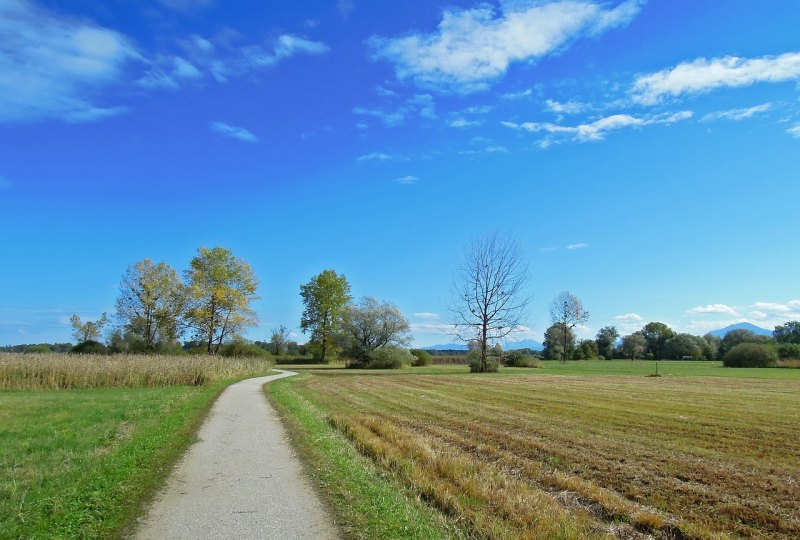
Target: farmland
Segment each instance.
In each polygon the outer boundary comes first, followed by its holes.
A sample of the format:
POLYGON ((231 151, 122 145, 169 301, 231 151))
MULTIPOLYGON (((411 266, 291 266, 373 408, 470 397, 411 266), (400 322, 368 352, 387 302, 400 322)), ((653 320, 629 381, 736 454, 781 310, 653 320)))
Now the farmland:
POLYGON ((800 396, 794 370, 758 370, 778 379, 741 378, 740 372, 708 366, 717 377, 667 376, 661 378, 625 375, 603 376, 599 366, 590 375, 569 373, 569 368, 539 370, 488 376, 454 374, 455 368, 433 367, 390 375, 324 370, 268 388, 284 411, 293 400, 306 402, 378 469, 443 516, 458 536, 477 538, 576 538, 618 536, 628 538, 650 535, 659 538, 757 537, 794 538, 800 535, 800 514, 796 502, 800 496, 800 444, 796 430, 800 422, 800 396))

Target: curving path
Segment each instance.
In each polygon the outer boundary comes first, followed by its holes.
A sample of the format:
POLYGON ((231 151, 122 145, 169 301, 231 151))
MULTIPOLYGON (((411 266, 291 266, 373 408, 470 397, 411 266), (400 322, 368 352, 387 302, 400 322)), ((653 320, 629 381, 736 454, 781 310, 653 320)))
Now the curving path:
POLYGON ((198 433, 199 441, 192 445, 170 476, 165 486, 141 521, 133 537, 138 540, 229 538, 244 539, 334 539, 338 537, 333 522, 306 478, 276 413, 263 394, 262 387, 266 382, 297 374, 279 370, 281 374, 244 380, 227 388, 218 399, 198 433))

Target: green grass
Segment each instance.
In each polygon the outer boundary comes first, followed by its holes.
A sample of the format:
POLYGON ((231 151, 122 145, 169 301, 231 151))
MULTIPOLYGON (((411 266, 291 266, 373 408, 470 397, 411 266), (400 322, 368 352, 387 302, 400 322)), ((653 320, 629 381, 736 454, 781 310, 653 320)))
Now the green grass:
POLYGON ((356 451, 350 442, 327 422, 323 413, 297 391, 297 383, 308 378, 307 373, 300 376, 273 382, 265 386, 265 391, 284 419, 294 444, 299 450, 328 502, 334 510, 346 538, 363 539, 408 539, 413 538, 434 540, 460 537, 455 527, 447 524, 444 518, 421 502, 419 498, 386 473, 380 471, 356 451))
POLYGON ((111 538, 120 536, 124 528, 130 525, 146 501, 162 483, 169 469, 193 439, 193 434, 215 398, 230 381, 220 381, 210 385, 195 387, 129 388, 106 388, 73 390, 0 392, 0 538, 111 538))

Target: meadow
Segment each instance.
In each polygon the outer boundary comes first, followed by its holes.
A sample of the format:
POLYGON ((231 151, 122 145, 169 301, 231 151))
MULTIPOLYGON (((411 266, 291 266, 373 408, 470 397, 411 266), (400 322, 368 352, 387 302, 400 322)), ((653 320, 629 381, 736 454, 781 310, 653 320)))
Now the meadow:
MULTIPOLYGON (((800 395, 796 369, 737 370, 705 362, 659 362, 660 377, 646 377, 655 370, 652 362, 546 363, 543 369, 506 370, 499 375, 467 375, 463 366, 431 366, 386 374, 327 369, 273 384, 266 390, 290 421, 302 414, 326 421, 325 426, 297 423, 293 438, 306 455, 314 453, 307 438, 343 437, 370 463, 376 477, 399 485, 406 507, 413 508, 421 501, 445 519, 446 527, 438 528, 441 537, 486 538, 713 538, 746 537, 795 538, 800 534, 800 438, 800 395)), ((333 501, 359 498, 339 489, 346 477, 327 485, 333 501)), ((351 537, 368 538, 377 525, 364 518, 351 537)), ((384 538, 404 538, 402 526, 396 524, 384 538)), ((311 462, 313 471, 325 469, 325 457, 318 455, 311 462)), ((363 513, 372 512, 378 522, 382 508, 364 503, 363 513)))
POLYGON ((170 468, 193 440, 194 434, 214 400, 226 386, 237 379, 269 373, 271 364, 262 360, 149 356, 89 357, 44 354, 40 355, 0 355, 0 454, 0 538, 105 538, 121 536, 160 485, 170 468))

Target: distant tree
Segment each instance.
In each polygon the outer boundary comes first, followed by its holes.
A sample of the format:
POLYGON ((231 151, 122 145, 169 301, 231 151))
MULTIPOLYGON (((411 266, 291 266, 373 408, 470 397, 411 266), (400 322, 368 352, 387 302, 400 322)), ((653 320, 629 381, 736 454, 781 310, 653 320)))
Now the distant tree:
POLYGON ((276 356, 283 354, 287 349, 288 338, 290 333, 288 327, 281 325, 272 329, 269 345, 269 350, 276 356))
POLYGON ((789 343, 800 344, 800 321, 791 321, 781 325, 775 326, 773 336, 776 341, 780 343, 789 343))
POLYGON ((597 358, 599 354, 599 350, 595 341, 590 339, 584 339, 579 342, 573 355, 576 360, 588 360, 597 358))
POLYGON ((703 337, 705 344, 703 347, 703 354, 706 359, 711 360, 718 358, 719 354, 719 350, 722 339, 718 336, 714 335, 710 333, 706 333, 703 337))
POLYGON ((647 340, 642 332, 636 332, 623 338, 623 340, 621 349, 624 356, 629 358, 632 360, 642 357, 647 349, 647 340))
POLYGON ((681 359, 685 357, 691 357, 697 359, 701 357, 703 353, 703 346, 707 344, 703 338, 685 333, 680 333, 666 340, 663 349, 663 358, 672 359, 681 359))
POLYGON ((571 328, 565 326, 561 323, 555 323, 546 330, 544 335, 543 350, 544 359, 564 359, 566 350, 566 357, 571 357, 575 347, 575 335, 571 328))
POLYGON ((724 358, 728 351, 737 345, 744 343, 753 343, 762 345, 770 342, 772 338, 762 335, 758 335, 747 329, 735 329, 726 333, 720 344, 719 351, 719 356, 724 358))
MULTIPOLYGON (((569 292, 565 290, 555 297, 551 304, 550 313, 552 323, 561 325, 568 330, 574 329, 577 325, 585 323, 589 318, 589 312, 584 309, 581 301, 569 292)), ((562 351, 562 361, 565 362, 569 356, 569 349, 567 341, 568 336, 568 332, 562 332, 562 338, 564 339, 562 351)))
POLYGON ((328 361, 331 350, 335 345, 334 341, 335 337, 340 331, 343 311, 350 300, 350 286, 343 274, 339 275, 333 270, 324 270, 301 287, 301 296, 305 307, 301 320, 301 329, 304 333, 311 332, 311 340, 310 347, 315 358, 324 363, 328 361))
POLYGON ((619 334, 615 326, 606 326, 599 330, 596 337, 596 342, 598 350, 598 354, 607 359, 611 359, 613 357, 615 344, 619 337, 619 334))
POLYGON ((249 264, 245 261, 235 257, 229 249, 217 247, 211 249, 200 247, 198 251, 198 255, 191 260, 189 269, 185 274, 188 306, 186 317, 188 325, 194 329, 198 338, 204 342, 207 354, 216 354, 224 340, 237 334, 247 327, 256 324, 257 318, 251 307, 252 302, 258 298, 257 293, 258 282, 249 264))
POLYGON ((647 346, 646 353, 652 355, 652 358, 659 359, 664 357, 664 345, 668 339, 674 336, 676 333, 665 324, 660 322, 650 322, 644 326, 642 332, 647 342, 647 346))
POLYGON ((106 313, 103 313, 100 318, 95 321, 89 321, 83 322, 77 314, 73 314, 70 319, 73 330, 72 336, 78 344, 93 341, 98 341, 102 333, 102 329, 108 324, 108 317, 106 313))
POLYGON ((177 272, 164 262, 154 263, 148 258, 128 267, 121 281, 119 297, 116 302, 116 317, 132 336, 137 336, 143 341, 145 348, 152 349, 160 342, 171 343, 177 341, 181 332, 179 322, 184 311, 186 294, 177 272))
POLYGON ((389 302, 380 303, 374 297, 365 296, 358 303, 347 306, 343 313, 341 334, 343 345, 350 356, 360 360, 366 359, 374 350, 388 346, 400 347, 408 344, 411 339, 409 334, 410 326, 408 321, 396 306, 389 302))
POLYGON ((475 240, 468 246, 454 279, 452 302, 450 308, 451 318, 457 337, 463 341, 478 341, 479 353, 474 365, 474 371, 481 372, 489 371, 490 367, 488 358, 490 345, 516 331, 522 323, 523 314, 529 301, 524 292, 528 277, 527 267, 524 261, 521 247, 518 243, 494 233, 475 240))

